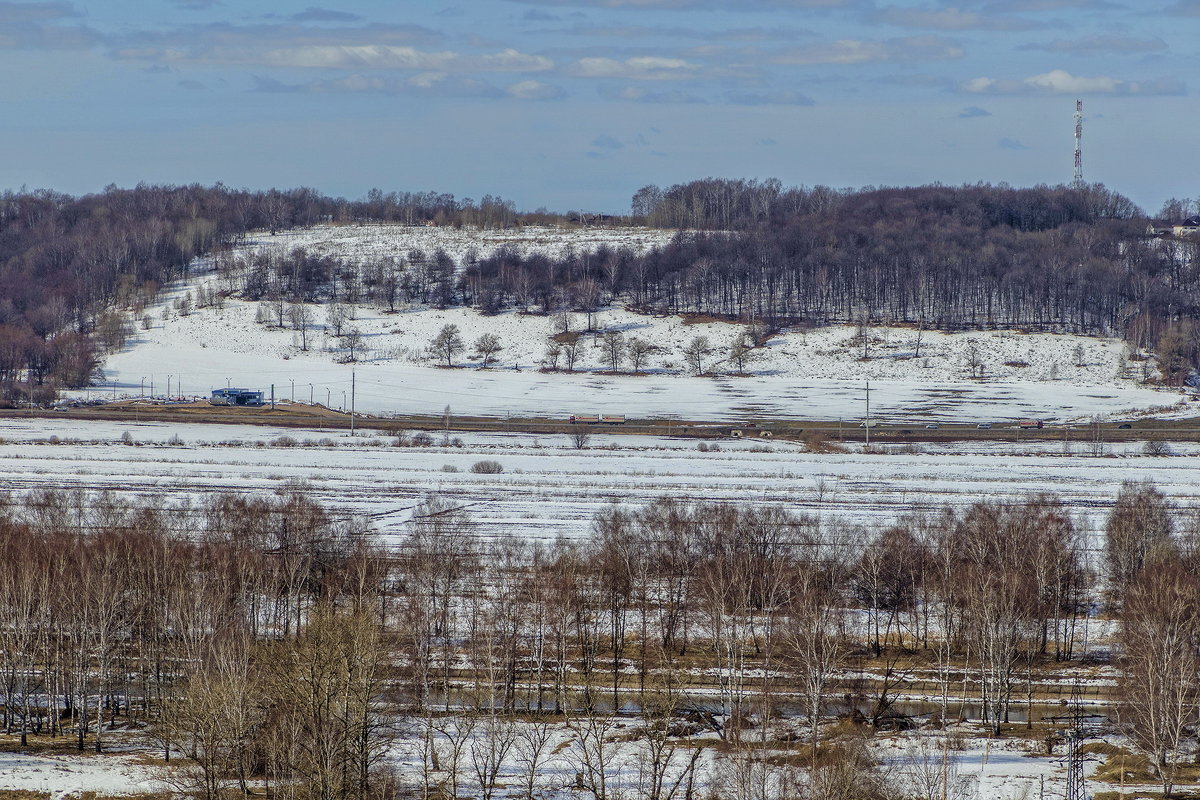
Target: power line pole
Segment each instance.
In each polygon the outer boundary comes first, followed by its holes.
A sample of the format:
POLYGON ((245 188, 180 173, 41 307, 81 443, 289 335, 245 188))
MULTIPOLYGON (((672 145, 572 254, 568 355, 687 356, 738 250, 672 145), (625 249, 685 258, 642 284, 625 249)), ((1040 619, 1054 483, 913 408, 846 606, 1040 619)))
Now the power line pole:
POLYGON ((350 433, 352 437, 355 435, 355 405, 356 383, 356 376, 354 371, 352 370, 351 406, 351 411, 350 420, 351 424, 350 429, 350 433))
POLYGON ((869 396, 870 394, 869 381, 866 381, 866 409, 865 428, 866 432, 865 447, 869 449, 870 439, 870 432, 871 426, 870 413, 869 396))

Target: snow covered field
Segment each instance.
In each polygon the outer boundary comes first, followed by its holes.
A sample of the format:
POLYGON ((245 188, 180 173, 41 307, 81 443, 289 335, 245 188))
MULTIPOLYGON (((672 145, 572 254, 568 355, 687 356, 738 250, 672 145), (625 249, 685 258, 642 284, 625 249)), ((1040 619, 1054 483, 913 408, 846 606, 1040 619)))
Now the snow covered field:
MULTIPOLYGON (((599 313, 598 327, 645 339, 663 350, 649 360, 647 375, 609 375, 598 336, 586 340, 584 358, 575 373, 540 371, 553 322, 548 317, 507 312, 488 317, 469 309, 406 308, 394 314, 360 306, 348 326, 360 329, 369 351, 351 365, 343 340, 325 329, 326 306, 316 306, 305 352, 296 331, 255 323, 259 304, 233 300, 180 317, 172 303, 215 277, 201 269, 189 285, 176 287, 150 313, 152 328, 137 331, 124 350, 108 358, 104 381, 88 393, 120 397, 149 392, 200 395, 228 385, 252 388, 341 408, 350 404, 352 371, 356 376, 356 409, 373 414, 438 414, 448 405, 460 415, 561 417, 574 413, 620 413, 632 418, 715 419, 783 418, 837 420, 864 416, 864 381, 871 381, 871 415, 898 421, 1000 421, 1031 417, 1058 420, 1121 416, 1174 406, 1181 396, 1140 385, 1143 367, 1119 340, 999 331, 954 334, 908 329, 870 328, 865 345, 852 326, 785 332, 756 349, 746 377, 736 376, 725 356, 740 327, 727 323, 638 315, 616 307, 599 313), (457 325, 467 348, 451 368, 440 367, 429 351, 430 341, 446 323, 457 325), (681 351, 695 336, 706 336, 715 350, 703 367, 717 377, 694 376, 681 351), (484 332, 497 334, 503 348, 491 369, 479 370, 469 350, 484 332)), ((641 229, 527 230, 517 233, 377 226, 358 228, 323 228, 247 243, 246 250, 302 246, 352 259, 437 245, 459 258, 472 248, 482 253, 517 236, 521 246, 555 253, 604 243, 641 249, 665 240, 669 233, 641 229)), ((585 315, 575 314, 574 328, 583 327, 585 315)))
MULTIPOLYGON (((868 530, 889 523, 905 511, 948 504, 957 508, 979 499, 1001 500, 1050 489, 1069 501, 1083 524, 1095 531, 1124 479, 1150 480, 1180 505, 1196 505, 1200 491, 1200 445, 1172 445, 1178 456, 1143 457, 1140 442, 1107 445, 1105 457, 1093 456, 1087 443, 1075 442, 1067 455, 1060 443, 962 443, 892 448, 890 452, 816 455, 793 443, 722 440, 718 451, 699 451, 696 440, 595 434, 585 450, 576 449, 566 435, 451 434, 448 445, 435 433, 432 447, 395 447, 393 437, 255 426, 0 419, 0 491, 51 487, 105 489, 168 502, 199 501, 214 491, 265 493, 297 485, 338 514, 365 515, 390 544, 404 535, 413 507, 435 491, 466 507, 484 537, 584 537, 594 514, 613 501, 634 505, 660 497, 778 504, 795 512, 842 518, 868 530), (501 474, 471 474, 469 466, 482 459, 501 462, 501 474)), ((953 774, 982 798, 1034 798, 1041 787, 1061 793, 1063 777, 1061 760, 1034 755, 1041 743, 1012 738, 997 742, 974 738, 967 725, 961 750, 950 750, 953 774)), ((146 788, 153 774, 126 760, 0 755, 0 785, 54 791, 56 797, 71 791, 133 792, 146 788)), ((912 736, 878 735, 870 744, 893 780, 916 780, 929 771, 919 740, 912 736)), ((577 796, 560 788, 574 775, 570 753, 556 754, 542 775, 549 797, 577 796)), ((419 743, 402 739, 396 746, 394 763, 413 774, 419 743)), ((613 769, 635 769, 636 748, 625 744, 613 769)), ((521 767, 515 762, 504 767, 505 784, 517 785, 521 767)), ((937 734, 930 734, 934 758, 945 752, 937 734)), ((705 777, 720 780, 719 763, 705 777)))
POLYGON ((1105 458, 1093 456, 1090 443, 1073 442, 1067 455, 1061 443, 992 443, 898 446, 885 453, 812 454, 794 443, 721 440, 719 452, 700 452, 696 440, 596 434, 584 451, 575 448, 567 435, 494 434, 451 434, 449 446, 435 433, 430 447, 395 447, 393 437, 335 431, 149 423, 0 419, 0 490, 22 490, 48 486, 110 489, 166 499, 197 498, 218 491, 268 492, 301 482, 312 499, 344 513, 366 515, 389 541, 404 533, 412 509, 428 494, 442 494, 467 506, 484 536, 546 539, 585 536, 595 513, 611 503, 640 504, 661 497, 778 504, 795 512, 839 517, 868 528, 889 524, 904 512, 945 506, 961 507, 982 499, 1015 499, 1050 490, 1068 502, 1094 528, 1125 480, 1148 480, 1181 505, 1200 503, 1200 446, 1171 445, 1177 456, 1144 456, 1139 442, 1104 445, 1105 458), (469 467, 484 459, 500 461, 501 474, 474 474, 469 467), (120 442, 127 431, 134 444, 120 442))
POLYGON ((135 758, 117 754, 97 755, 35 755, 0 751, 0 788, 49 793, 52 799, 76 797, 85 792, 93 792, 103 795, 119 795, 151 792, 163 787, 156 770, 138 763, 135 758))

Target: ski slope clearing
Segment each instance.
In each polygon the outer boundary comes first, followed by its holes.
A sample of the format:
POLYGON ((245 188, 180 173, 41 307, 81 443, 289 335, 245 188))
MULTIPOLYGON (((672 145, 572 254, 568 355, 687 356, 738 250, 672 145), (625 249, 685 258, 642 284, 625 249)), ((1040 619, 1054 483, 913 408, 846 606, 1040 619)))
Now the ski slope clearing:
MULTIPOLYGON (((1119 340, 1003 331, 948 334, 929 330, 840 326, 781 332, 753 350, 741 373, 729 359, 729 347, 745 330, 729 322, 637 314, 615 306, 596 314, 574 371, 545 369, 548 337, 557 332, 554 318, 512 311, 487 316, 470 309, 409 306, 392 313, 359 305, 345 330, 358 329, 365 347, 353 353, 327 322, 328 306, 310 305, 313 321, 304 331, 255 321, 271 314, 264 304, 234 300, 180 314, 177 303, 206 284, 215 290, 232 285, 199 265, 191 283, 176 286, 147 317, 151 328, 138 330, 124 350, 109 357, 100 388, 113 397, 166 393, 206 396, 212 389, 235 385, 302 400, 374 414, 438 414, 448 405, 455 413, 484 416, 563 417, 575 413, 612 413, 645 419, 747 420, 756 418, 854 420, 865 416, 864 381, 871 381, 871 416, 898 422, 1013 420, 1030 417, 1061 421, 1165 411, 1179 402, 1181 395, 1147 387, 1141 381, 1155 374, 1154 365, 1119 340), (659 349, 636 376, 625 361, 614 371, 605 358, 601 330, 642 339, 659 349), (431 350, 431 340, 450 323, 459 329, 465 350, 444 363, 431 350), (486 370, 471 347, 485 332, 498 336, 502 349, 486 370), (697 373, 682 351, 695 337, 706 337, 712 349, 697 373)), ((376 226, 359 228, 321 228, 285 237, 263 237, 244 246, 247 255, 262 249, 316 248, 353 260, 437 245, 459 258, 512 242, 553 254, 605 244, 642 249, 667 240, 668 232, 639 229, 525 230, 518 233, 376 226)), ((587 315, 572 314, 572 330, 583 330, 587 315)))

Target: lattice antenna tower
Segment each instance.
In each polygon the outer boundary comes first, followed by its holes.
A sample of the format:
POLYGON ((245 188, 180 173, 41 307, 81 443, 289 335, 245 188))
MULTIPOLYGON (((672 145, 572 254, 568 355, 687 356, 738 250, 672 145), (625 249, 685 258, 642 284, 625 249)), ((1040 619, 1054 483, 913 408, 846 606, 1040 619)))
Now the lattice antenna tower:
POLYGON ((1070 721, 1071 726, 1065 733, 1068 748, 1067 759, 1067 783, 1064 800, 1090 800, 1086 787, 1084 768, 1085 757, 1081 751, 1083 740, 1088 737, 1085 727, 1080 683, 1077 678, 1073 685, 1070 703, 1071 711, 1070 721))
POLYGON ((1078 189, 1083 187, 1082 156, 1081 145, 1082 135, 1083 105, 1081 99, 1077 99, 1076 104, 1074 117, 1075 127, 1075 141, 1073 186, 1078 189))

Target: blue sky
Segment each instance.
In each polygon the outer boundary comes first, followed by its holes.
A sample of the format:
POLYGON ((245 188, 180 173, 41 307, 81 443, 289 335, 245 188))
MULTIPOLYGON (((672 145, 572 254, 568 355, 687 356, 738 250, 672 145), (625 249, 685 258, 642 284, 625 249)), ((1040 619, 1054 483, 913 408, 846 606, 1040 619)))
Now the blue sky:
POLYGON ((706 177, 778 178, 788 185, 864 186, 1005 181, 1017 186, 1071 181, 1074 99, 1084 99, 1084 175, 1126 194, 1153 214, 1166 198, 1200 196, 1197 142, 1200 125, 1200 0, 686 0, 300 0, 139 0, 0 2, 0 153, 0 189, 49 188, 72 193, 96 192, 108 184, 218 182, 245 188, 310 186, 323 193, 357 198, 371 189, 445 191, 464 197, 500 194, 522 208, 623 212, 638 187, 706 177))

